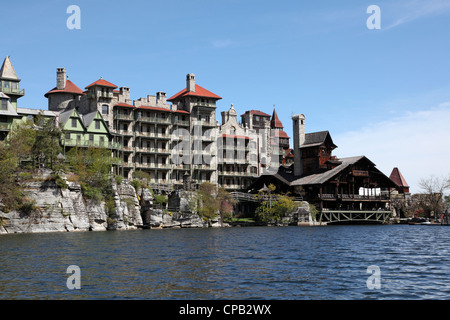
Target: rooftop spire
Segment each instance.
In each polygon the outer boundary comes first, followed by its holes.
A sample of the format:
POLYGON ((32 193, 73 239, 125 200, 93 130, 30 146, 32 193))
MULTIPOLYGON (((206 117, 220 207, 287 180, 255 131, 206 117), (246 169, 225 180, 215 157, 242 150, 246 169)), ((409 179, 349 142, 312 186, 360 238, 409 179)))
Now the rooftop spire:
POLYGON ((3 64, 0 70, 0 78, 4 79, 15 80, 19 80, 15 71, 10 60, 9 56, 7 56, 4 60, 3 64))
POLYGON ((271 127, 272 129, 276 128, 280 128, 282 129, 284 128, 281 122, 278 117, 275 109, 274 109, 271 121, 271 127))

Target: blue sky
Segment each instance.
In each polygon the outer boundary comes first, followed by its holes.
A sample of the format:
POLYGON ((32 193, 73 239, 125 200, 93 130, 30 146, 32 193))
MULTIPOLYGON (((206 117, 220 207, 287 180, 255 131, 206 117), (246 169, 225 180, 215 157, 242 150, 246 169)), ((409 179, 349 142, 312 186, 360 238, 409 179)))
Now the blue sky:
POLYGON ((117 1, 44 0, 40 1, 13 1, 2 3, 2 12, 7 12, 0 21, 3 37, 0 58, 9 55, 27 95, 19 100, 19 106, 46 109, 48 104, 43 94, 55 86, 57 67, 65 67, 70 79, 82 89, 101 77, 117 85, 130 87, 132 100, 162 91, 171 96, 185 87, 185 74, 196 73, 196 83, 224 98, 218 102, 218 115, 233 103, 239 114, 250 109, 258 109, 272 115, 274 105, 287 133, 292 134, 291 115, 301 113, 306 114, 306 132, 329 130, 336 145, 335 156, 367 155, 387 176, 396 165, 416 193, 419 179, 433 175, 442 176, 450 173, 448 162, 450 155, 450 2, 446 0, 425 0, 267 1, 263 0, 117 1), (81 30, 69 30, 66 26, 68 6, 75 4, 81 8, 81 30), (369 30, 365 24, 368 18, 367 7, 374 4, 381 8, 381 30, 369 30))

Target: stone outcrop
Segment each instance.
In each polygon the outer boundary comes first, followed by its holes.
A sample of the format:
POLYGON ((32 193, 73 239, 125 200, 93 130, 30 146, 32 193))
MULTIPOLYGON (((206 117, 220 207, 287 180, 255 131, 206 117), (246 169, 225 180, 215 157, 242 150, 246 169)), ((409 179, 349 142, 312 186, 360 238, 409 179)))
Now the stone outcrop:
POLYGON ((123 230, 134 229, 143 227, 143 222, 141 214, 141 207, 134 187, 125 181, 118 185, 112 180, 112 186, 114 202, 114 211, 108 213, 105 203, 83 198, 80 185, 75 182, 67 182, 67 188, 59 188, 54 180, 48 179, 48 175, 42 175, 42 180, 24 183, 24 190, 34 207, 24 212, 14 210, 5 212, 0 210, 0 234, 11 233, 28 233, 70 231, 90 231, 123 230))

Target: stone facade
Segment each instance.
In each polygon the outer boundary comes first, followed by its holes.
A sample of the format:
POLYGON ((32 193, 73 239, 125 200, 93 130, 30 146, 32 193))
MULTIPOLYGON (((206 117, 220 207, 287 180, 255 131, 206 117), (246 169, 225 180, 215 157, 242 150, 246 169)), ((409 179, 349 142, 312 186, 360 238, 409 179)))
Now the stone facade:
MULTIPOLYGON (((111 134, 109 143, 121 145, 121 150, 113 150, 114 154, 123 161, 117 172, 126 178, 132 179, 135 172, 140 171, 148 173, 153 188, 170 190, 182 187, 184 174, 188 174, 196 184, 208 182, 222 186, 230 190, 242 189, 249 185, 254 177, 264 174, 269 168, 276 169, 283 163, 279 150, 279 138, 276 134, 280 129, 272 127, 270 115, 254 110, 245 113, 240 124, 234 107, 222 113, 222 125, 216 119, 216 104, 220 97, 198 85, 194 74, 186 74, 186 88, 169 98, 164 91, 132 101, 129 87, 118 87, 102 78, 87 86, 84 91, 67 79, 65 68, 58 68, 56 78, 57 86, 46 94, 49 109, 59 113, 74 109, 82 115, 98 111, 104 119, 111 134), (247 137, 241 141, 240 136, 247 137)), ((289 137, 286 143, 289 147, 289 137)))

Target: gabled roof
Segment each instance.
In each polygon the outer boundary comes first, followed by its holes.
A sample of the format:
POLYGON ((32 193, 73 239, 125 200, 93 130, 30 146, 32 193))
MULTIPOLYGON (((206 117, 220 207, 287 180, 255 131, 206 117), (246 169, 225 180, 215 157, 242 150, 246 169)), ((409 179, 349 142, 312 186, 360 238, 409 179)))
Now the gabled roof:
POLYGON ((270 117, 270 115, 261 111, 257 110, 248 110, 250 111, 246 111, 243 115, 242 113, 241 117, 248 113, 260 116, 266 117, 270 117))
POLYGON ((195 92, 189 91, 188 92, 186 88, 182 90, 167 100, 168 101, 172 101, 182 97, 190 96, 201 97, 216 99, 217 100, 222 99, 221 97, 215 94, 196 84, 195 87, 195 92))
POLYGON ((80 118, 81 117, 84 124, 86 128, 88 128, 95 118, 98 112, 99 111, 95 111, 88 113, 84 114, 80 114, 80 118))
MULTIPOLYGON (((15 109, 9 101, 7 101, 7 110, 0 110, 0 115, 12 116, 19 117, 19 116, 15 109)), ((7 99, 9 99, 9 96, 8 96, 2 92, 0 92, 0 98, 7 99)))
POLYGON ((333 142, 329 133, 329 131, 322 131, 320 132, 309 133, 305 134, 305 140, 301 147, 302 148, 316 146, 318 146, 326 142, 328 138, 330 142, 332 147, 335 148, 337 147, 333 142))
POLYGON ((279 119, 275 109, 274 109, 271 121, 271 127, 272 129, 276 128, 280 128, 282 129, 284 128, 280 120, 279 119))
POLYGON ((397 186, 401 187, 405 187, 409 188, 408 183, 407 185, 406 181, 401 173, 397 167, 395 167, 391 173, 390 177, 389 177, 397 186))
POLYGON ((4 79, 15 80, 20 80, 17 76, 17 75, 14 69, 10 60, 9 56, 7 56, 4 60, 3 64, 0 70, 0 78, 4 79))
POLYGON ((66 85, 65 89, 61 90, 58 90, 57 87, 55 87, 44 95, 46 97, 48 97, 49 94, 58 93, 70 93, 74 94, 83 95, 84 93, 82 89, 81 89, 77 86, 71 81, 67 79, 66 81, 66 85))
POLYGON ((74 108, 63 111, 59 115, 59 122, 64 126, 66 123, 70 118, 73 112, 75 111, 75 112, 78 116, 80 115, 76 112, 75 108, 74 108))
POLYGON ((301 185, 307 185, 322 184, 329 180, 348 167, 358 162, 363 159, 367 159, 370 162, 365 156, 356 156, 354 157, 340 158, 341 164, 330 170, 320 173, 305 176, 295 180, 291 184, 292 186, 301 185))
POLYGON ((100 79, 91 84, 84 88, 86 88, 86 89, 91 87, 94 86, 101 86, 108 87, 117 88, 117 86, 103 79, 100 79))

